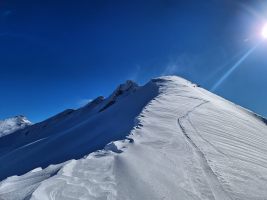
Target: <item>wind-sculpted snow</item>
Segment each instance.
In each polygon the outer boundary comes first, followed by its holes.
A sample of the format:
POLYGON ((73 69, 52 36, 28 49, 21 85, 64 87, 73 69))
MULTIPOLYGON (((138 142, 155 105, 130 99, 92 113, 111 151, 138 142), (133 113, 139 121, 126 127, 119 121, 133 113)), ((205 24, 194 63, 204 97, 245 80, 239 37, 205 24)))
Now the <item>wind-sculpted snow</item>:
POLYGON ((43 199, 41 200, 50 199, 54 200, 57 199, 116 199, 117 194, 116 187, 115 176, 113 172, 114 168, 114 161, 115 157, 110 153, 103 153, 103 156, 99 151, 98 155, 91 155, 87 158, 78 160, 73 160, 64 166, 52 182, 48 181, 42 183, 37 192, 32 194, 32 199, 43 199))
MULTIPOLYGON (((18 177, 5 179, 0 186, 0 198, 9 199, 58 200, 90 199, 125 200, 156 199, 181 200, 267 200, 267 192, 266 188, 267 180, 267 127, 263 120, 254 114, 203 89, 183 79, 176 77, 163 77, 151 80, 150 84, 156 86, 157 96, 150 99, 142 108, 142 112, 136 115, 135 126, 119 140, 106 143, 102 150, 96 151, 81 159, 68 161, 60 165, 57 171, 48 176, 44 176, 40 173, 48 169, 26 174, 18 177), (39 176, 44 177, 38 182, 33 182, 31 191, 27 189, 31 184, 24 189, 19 182, 31 177, 39 176), (14 191, 18 191, 19 195, 15 196, 10 193, 3 193, 7 184, 14 191)), ((99 113, 104 113, 116 105, 120 106, 121 102, 115 98, 116 103, 99 113)), ((133 105, 134 100, 130 101, 130 97, 127 101, 129 106, 133 105)), ((146 90, 142 95, 149 95, 150 90, 146 90)), ((122 126, 120 122, 115 126, 122 126)))
POLYGON ((51 165, 45 169, 43 171, 42 168, 37 168, 33 170, 22 176, 13 176, 8 178, 0 183, 0 199, 3 200, 24 199, 29 199, 34 190, 39 186, 42 181, 56 174, 61 167, 64 163, 55 166, 51 165))

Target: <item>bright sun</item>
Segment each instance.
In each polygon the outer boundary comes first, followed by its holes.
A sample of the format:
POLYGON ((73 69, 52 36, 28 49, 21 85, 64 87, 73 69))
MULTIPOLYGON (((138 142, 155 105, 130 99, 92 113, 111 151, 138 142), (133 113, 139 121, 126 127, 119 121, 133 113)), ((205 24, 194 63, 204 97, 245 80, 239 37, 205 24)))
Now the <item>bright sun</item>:
POLYGON ((267 39, 267 23, 263 26, 261 34, 264 39, 267 39))

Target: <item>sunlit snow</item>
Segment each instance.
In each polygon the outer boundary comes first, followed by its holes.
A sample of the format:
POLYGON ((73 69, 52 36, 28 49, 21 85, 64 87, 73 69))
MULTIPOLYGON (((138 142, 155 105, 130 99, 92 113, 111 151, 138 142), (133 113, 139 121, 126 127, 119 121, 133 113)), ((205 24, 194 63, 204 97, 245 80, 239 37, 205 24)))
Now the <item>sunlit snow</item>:
POLYGON ((42 123, 23 130, 24 135, 19 131, 0 139, 0 170, 2 178, 11 176, 0 183, 0 199, 31 199, 35 200, 76 199, 138 200, 143 199, 152 200, 185 200, 226 199, 258 200, 267 198, 267 128, 265 119, 249 111, 203 89, 181 78, 173 76, 168 76, 152 80, 144 86, 140 87, 132 82, 128 82, 120 87, 107 99, 100 97, 78 110, 68 110, 42 123), (12 175, 26 173, 28 169, 29 173, 19 176, 12 175), (51 165, 44 169, 36 167, 51 165))

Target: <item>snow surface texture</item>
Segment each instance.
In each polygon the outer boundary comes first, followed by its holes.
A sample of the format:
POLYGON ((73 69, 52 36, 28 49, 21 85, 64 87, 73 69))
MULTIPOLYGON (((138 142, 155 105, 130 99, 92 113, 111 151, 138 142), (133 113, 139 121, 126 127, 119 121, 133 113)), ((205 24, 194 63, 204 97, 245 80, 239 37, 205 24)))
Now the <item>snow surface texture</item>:
POLYGON ((160 199, 177 200, 190 199, 203 200, 207 199, 232 200, 262 200, 267 199, 267 131, 266 120, 259 116, 211 93, 179 77, 170 76, 154 79, 144 86, 139 87, 131 82, 126 83, 126 88, 120 86, 107 100, 101 97, 83 108, 75 111, 67 111, 41 124, 46 127, 42 129, 39 124, 25 130, 30 132, 22 138, 20 133, 14 133, 0 139, 0 149, 5 142, 11 144, 12 148, 4 148, 1 152, 0 162, 8 167, 0 167, 0 172, 2 178, 18 173, 22 173, 43 165, 39 160, 46 160, 45 164, 61 162, 60 156, 64 157, 65 162, 57 165, 51 165, 46 169, 38 168, 23 175, 10 177, 0 182, 0 199, 10 200, 17 199, 49 200, 60 199, 66 200, 83 199, 131 200, 150 199, 160 199), (68 161, 66 159, 80 156, 86 152, 93 152, 86 156, 76 160, 72 159, 68 161), (27 165, 23 171, 18 169, 20 165, 27 165))
POLYGON ((0 137, 2 137, 6 135, 10 134, 20 129, 22 129, 32 124, 26 117, 19 115, 21 116, 17 116, 0 121, 0 137))

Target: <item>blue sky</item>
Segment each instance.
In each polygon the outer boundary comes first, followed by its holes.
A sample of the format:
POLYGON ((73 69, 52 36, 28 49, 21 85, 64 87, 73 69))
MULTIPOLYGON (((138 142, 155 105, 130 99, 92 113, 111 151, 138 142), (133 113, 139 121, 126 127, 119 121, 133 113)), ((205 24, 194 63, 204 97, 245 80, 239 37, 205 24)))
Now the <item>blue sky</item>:
MULTIPOLYGON (((108 96, 116 86, 128 79, 132 79, 142 84, 154 77, 172 74, 184 77, 210 90, 214 85, 243 55, 257 44, 260 39, 260 30, 267 15, 267 4, 262 1, 192 0, 116 1, 93 0, 89 1, 30 1, 2 0, 0 4, 0 84, 1 88, 0 109, 0 119, 20 114, 24 115, 34 122, 38 122, 67 108, 75 108, 87 101, 101 95, 108 96)), ((267 117, 267 94, 266 90, 267 84, 267 41, 255 49, 225 81, 216 89, 215 93, 267 117)))

